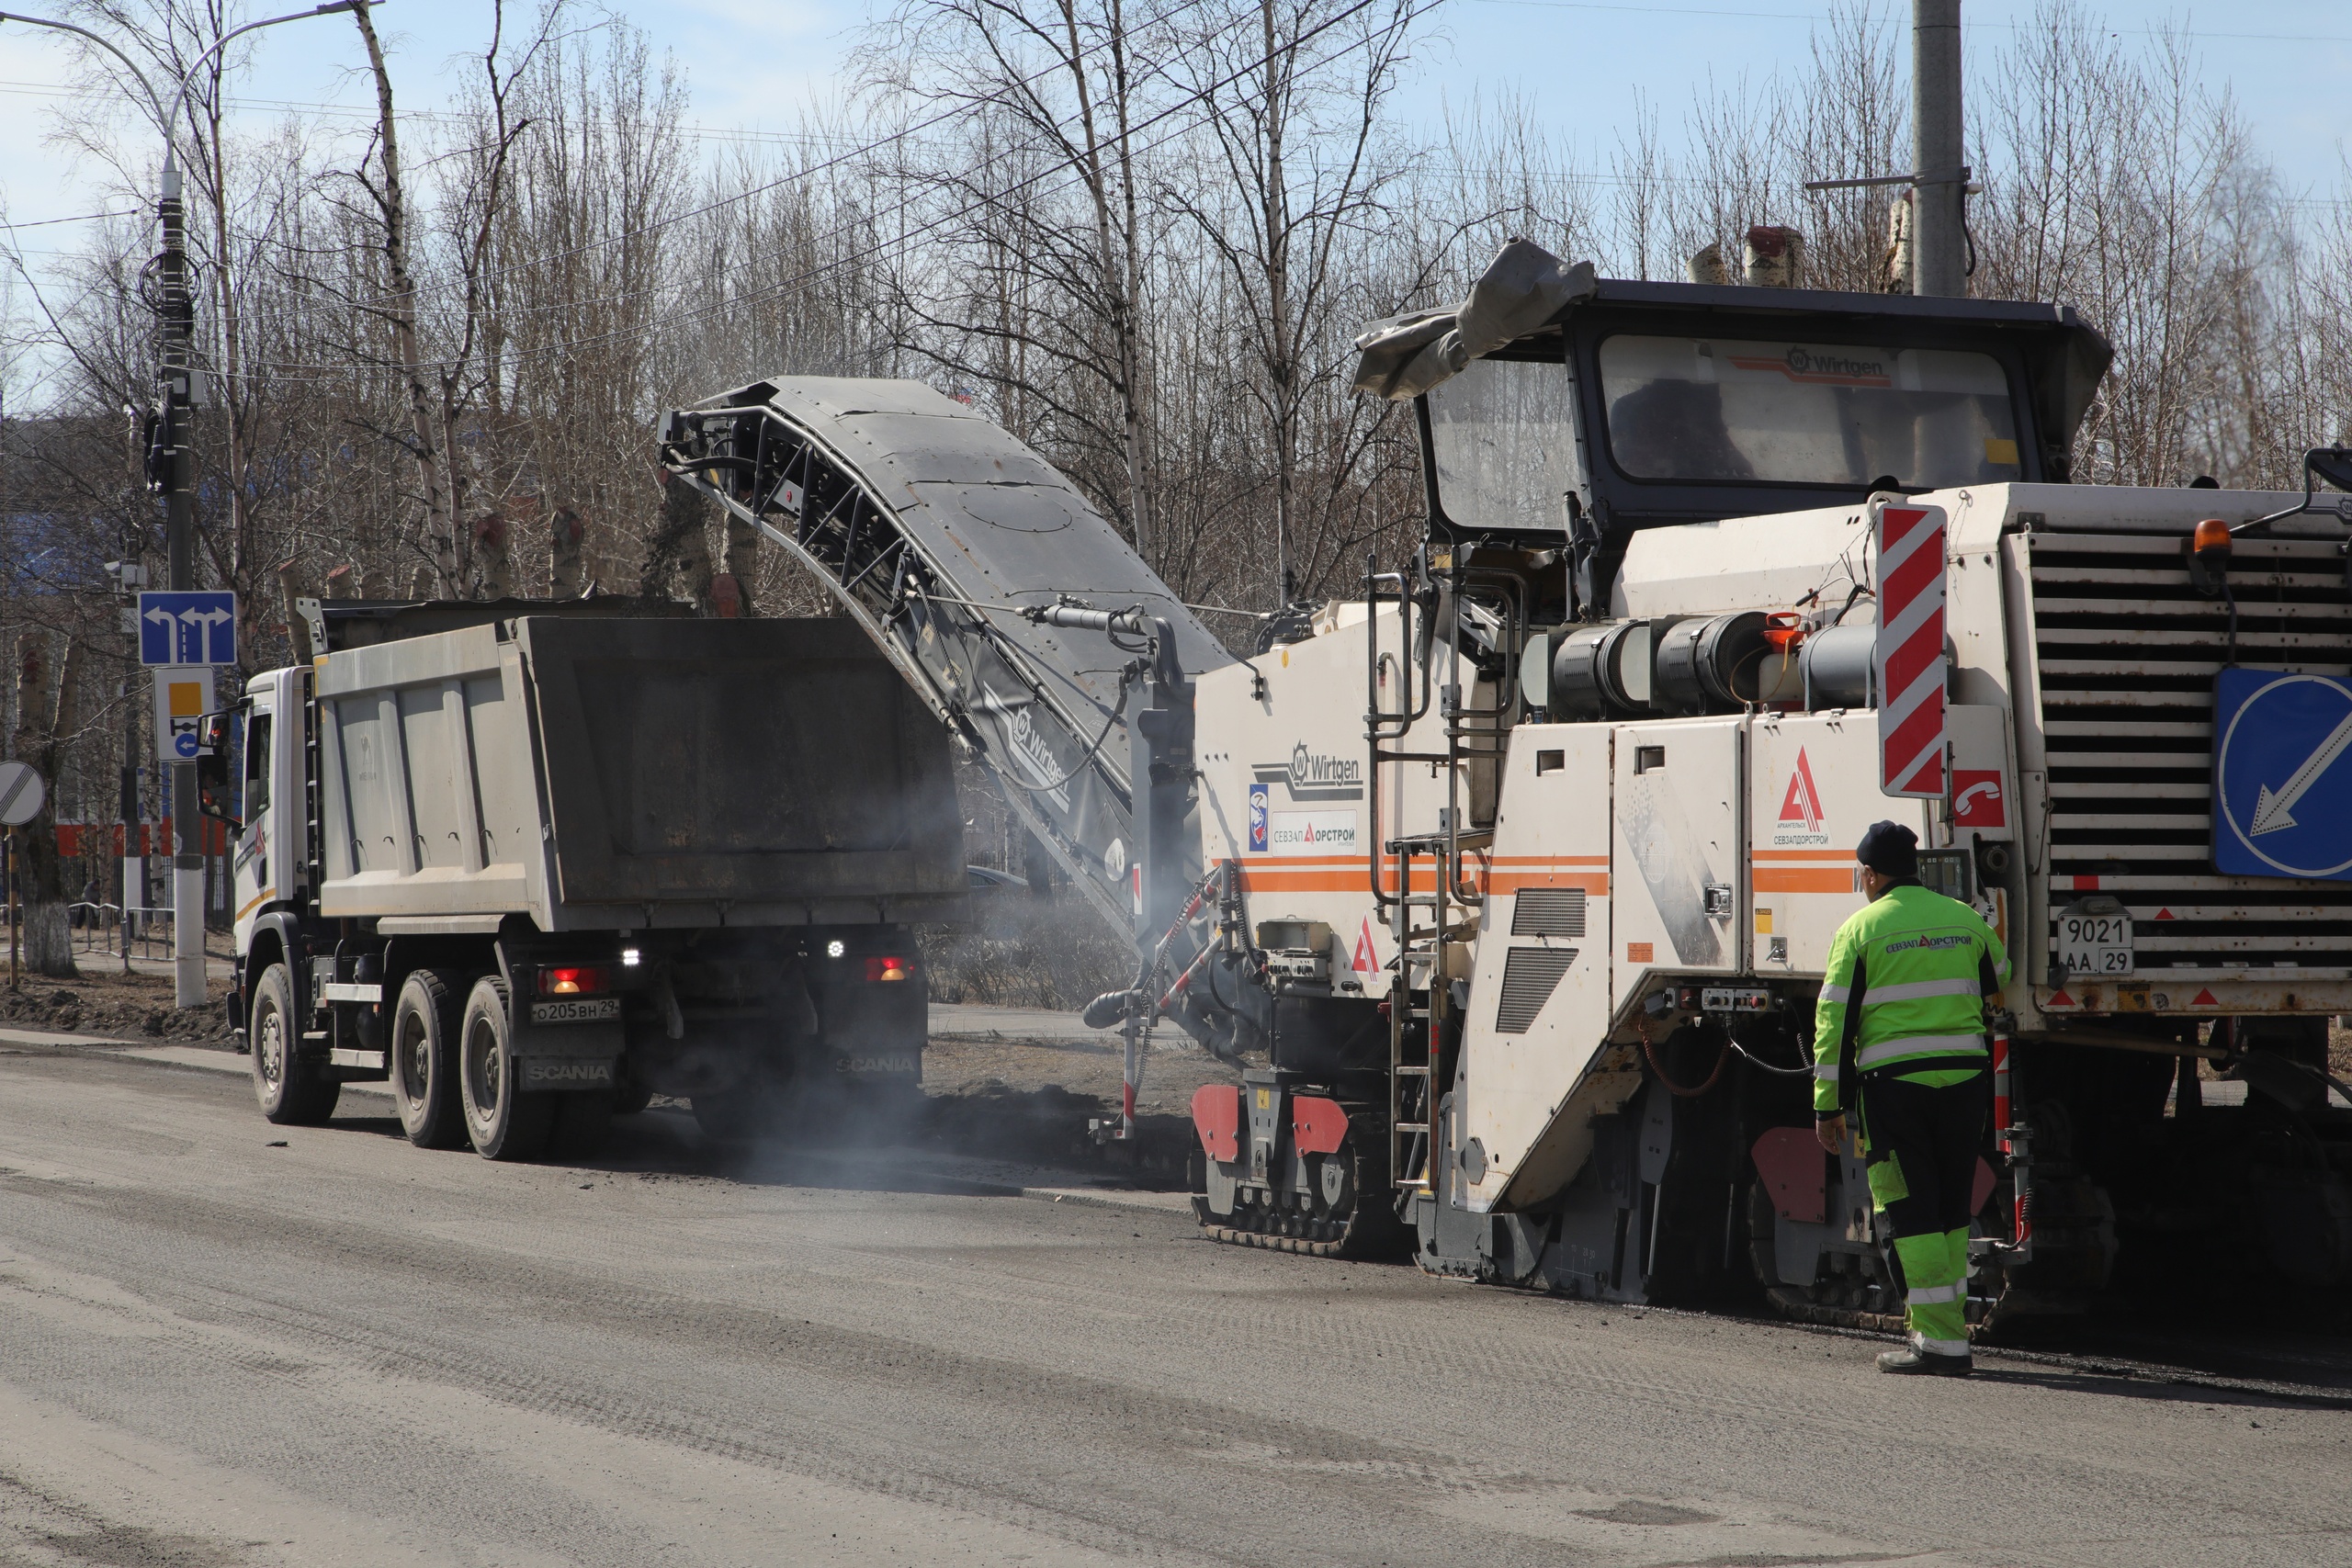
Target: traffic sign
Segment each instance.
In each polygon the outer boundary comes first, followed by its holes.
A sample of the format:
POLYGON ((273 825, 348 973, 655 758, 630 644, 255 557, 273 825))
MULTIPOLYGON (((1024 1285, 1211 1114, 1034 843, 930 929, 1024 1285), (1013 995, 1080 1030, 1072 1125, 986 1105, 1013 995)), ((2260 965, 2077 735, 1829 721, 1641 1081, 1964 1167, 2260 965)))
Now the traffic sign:
POLYGON ((41 811, 45 799, 45 785, 38 772, 29 764, 20 761, 0 761, 0 826, 16 827, 30 821, 41 811))
POLYGON ((142 665, 232 664, 236 662, 236 595, 228 592, 141 592, 137 611, 142 665))
POLYGON ((2217 870, 2229 874, 2352 881, 2352 682, 2336 677, 2229 668, 2216 678, 2211 852, 2217 870))
POLYGON ((200 727, 202 716, 211 709, 212 667, 208 664, 187 666, 161 666, 153 671, 157 753, 165 762, 191 762, 200 754, 200 727))

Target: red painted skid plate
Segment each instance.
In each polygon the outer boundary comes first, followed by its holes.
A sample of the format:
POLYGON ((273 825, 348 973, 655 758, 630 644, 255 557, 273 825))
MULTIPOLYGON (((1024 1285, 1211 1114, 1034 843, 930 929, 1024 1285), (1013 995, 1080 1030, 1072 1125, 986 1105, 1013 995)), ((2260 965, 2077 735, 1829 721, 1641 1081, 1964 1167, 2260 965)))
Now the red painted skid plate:
POLYGON ((1778 1213, 1792 1221, 1816 1224, 1825 1223, 1826 1175, 1824 1152, 1811 1128, 1771 1128, 1759 1136, 1751 1149, 1754 1163, 1778 1213))
POLYGON ((1322 1097, 1297 1095, 1291 1098, 1294 1131, 1297 1150, 1303 1154, 1329 1154, 1338 1152, 1347 1131, 1347 1115, 1338 1102, 1322 1097))
POLYGON ((1238 1089, 1233 1085, 1212 1085, 1197 1088, 1192 1101, 1192 1112, 1197 1132, 1207 1157, 1228 1164, 1238 1160, 1238 1089))

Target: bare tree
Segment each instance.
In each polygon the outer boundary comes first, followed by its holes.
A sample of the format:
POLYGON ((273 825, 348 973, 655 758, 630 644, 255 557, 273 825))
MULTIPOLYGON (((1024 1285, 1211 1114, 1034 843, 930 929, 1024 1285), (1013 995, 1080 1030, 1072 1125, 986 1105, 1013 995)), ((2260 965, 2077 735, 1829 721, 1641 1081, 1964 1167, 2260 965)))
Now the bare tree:
POLYGON ((1348 323, 1334 332, 1335 312, 1363 304, 1349 277, 1362 239, 1382 217, 1385 193, 1402 170, 1383 142, 1385 110, 1404 63, 1412 15, 1408 0, 1393 0, 1370 10, 1336 0, 1255 0, 1256 28, 1233 28, 1214 11, 1185 32, 1177 76, 1202 105, 1217 178, 1169 180, 1159 187, 1159 201, 1193 224, 1229 278, 1240 322, 1250 395, 1259 415, 1273 479, 1274 603, 1295 596, 1299 583, 1293 549, 1301 531, 1301 446, 1311 403, 1340 378, 1348 323))
POLYGON ((360 5, 351 12, 364 42, 376 88, 378 116, 373 147, 375 175, 370 178, 365 159, 350 174, 372 202, 379 222, 385 276, 382 303, 371 310, 390 332, 405 394, 408 447, 416 469, 416 501, 423 513, 424 540, 445 593, 455 593, 459 582, 457 532, 441 423, 437 417, 419 328, 418 290, 411 256, 411 214, 401 160, 391 75, 368 6, 360 5))
POLYGON ((74 978, 77 973, 72 949, 69 908, 74 890, 68 886, 56 829, 62 750, 77 722, 76 641, 66 639, 63 655, 52 662, 48 633, 29 630, 17 638, 16 759, 29 763, 47 784, 49 794, 39 815, 17 830, 20 852, 18 881, 26 908, 23 931, 24 961, 32 973, 57 978, 74 978))
MULTIPOLYGON (((1144 298, 1149 243, 1146 231, 1144 152, 1136 130, 1165 73, 1166 28, 1159 16, 1129 17, 1125 0, 906 0, 876 41, 875 81, 888 92, 930 106, 957 107, 993 129, 1001 153, 984 174, 1017 170, 1009 189, 975 181, 975 171, 953 162, 933 164, 920 175, 952 208, 1004 225, 1022 253, 1056 287, 1057 311, 1015 325, 962 321, 969 339, 1013 333, 1033 364, 1086 377, 1110 394, 1125 485, 1116 508, 1147 559, 1152 556, 1148 336, 1144 298), (1064 334, 1035 329, 1071 311, 1083 330, 1064 334), (1062 177, 1077 186, 1074 205, 1038 186, 1062 177)), ((1091 423, 1083 403, 1034 374, 1023 392, 1054 400, 1080 423, 1091 423)), ((951 349, 944 361, 960 373, 978 368, 951 349)), ((926 312, 935 328, 949 321, 926 312)))

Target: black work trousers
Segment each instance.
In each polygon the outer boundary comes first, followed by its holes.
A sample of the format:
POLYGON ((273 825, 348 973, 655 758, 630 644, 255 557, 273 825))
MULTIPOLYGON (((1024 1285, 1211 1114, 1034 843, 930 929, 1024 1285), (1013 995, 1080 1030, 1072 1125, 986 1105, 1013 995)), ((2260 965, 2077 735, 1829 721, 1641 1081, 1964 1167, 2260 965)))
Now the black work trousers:
POLYGON ((1983 1151, 1989 1107, 1985 1075, 1982 1072, 1946 1087, 1929 1087, 1890 1076, 1866 1077, 1860 1089, 1871 1191, 1896 1238, 1965 1230, 1973 1216, 1972 1198, 1977 1160, 1983 1151))

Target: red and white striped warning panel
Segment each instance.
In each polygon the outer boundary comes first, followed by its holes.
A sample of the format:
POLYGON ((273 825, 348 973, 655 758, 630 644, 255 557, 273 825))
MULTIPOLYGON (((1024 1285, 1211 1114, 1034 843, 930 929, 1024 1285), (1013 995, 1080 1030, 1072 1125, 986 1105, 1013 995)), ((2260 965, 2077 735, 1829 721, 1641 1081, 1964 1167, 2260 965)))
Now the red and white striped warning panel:
POLYGON ((1945 657, 1945 613, 1946 515, 1940 508, 1881 503, 1873 529, 1878 549, 1877 588, 1879 624, 1873 657, 1880 703, 1881 788, 1887 795, 1941 798, 1945 791, 1947 660, 1945 657))

